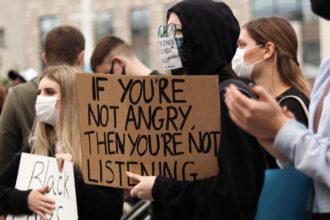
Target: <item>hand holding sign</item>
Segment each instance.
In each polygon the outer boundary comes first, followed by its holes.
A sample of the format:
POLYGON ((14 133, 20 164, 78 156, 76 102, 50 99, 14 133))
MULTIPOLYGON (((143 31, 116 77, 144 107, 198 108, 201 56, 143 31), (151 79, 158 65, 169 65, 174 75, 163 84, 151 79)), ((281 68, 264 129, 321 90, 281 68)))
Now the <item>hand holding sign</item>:
POLYGON ((148 200, 153 201, 152 193, 152 189, 156 178, 156 176, 143 176, 129 172, 126 172, 127 175, 132 181, 137 183, 130 192, 131 196, 137 196, 138 198, 148 200))
POLYGON ((58 163, 58 167, 60 172, 62 172, 63 168, 64 160, 69 161, 71 162, 72 160, 72 155, 68 153, 57 153, 55 156, 56 159, 58 163))
POLYGON ((7 220, 48 219, 67 219, 78 220, 77 205, 75 187, 75 182, 73 164, 70 162, 64 162, 62 173, 58 172, 58 164, 55 158, 31 154, 22 153, 20 161, 19 169, 15 186, 16 189, 21 190, 32 190, 29 194, 27 199, 28 207, 34 213, 29 215, 25 214, 19 215, 8 215, 7 220))
POLYGON ((72 160, 72 155, 68 153, 65 153, 62 146, 60 142, 57 142, 56 145, 56 152, 55 157, 57 161, 59 170, 61 173, 63 169, 64 160, 71 162, 72 160))
POLYGON ((49 219, 45 216, 47 215, 52 215, 53 211, 55 208, 55 200, 50 198, 48 195, 44 195, 48 192, 49 188, 48 186, 41 187, 43 188, 33 190, 29 193, 28 200, 28 205, 29 209, 35 213, 43 219, 45 220, 49 219))

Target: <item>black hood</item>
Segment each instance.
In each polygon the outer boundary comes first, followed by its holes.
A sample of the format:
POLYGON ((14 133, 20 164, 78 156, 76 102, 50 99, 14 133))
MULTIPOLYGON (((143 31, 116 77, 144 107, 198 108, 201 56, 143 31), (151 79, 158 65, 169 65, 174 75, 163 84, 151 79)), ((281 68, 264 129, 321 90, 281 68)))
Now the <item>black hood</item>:
POLYGON ((182 23, 183 41, 183 46, 186 50, 186 69, 189 75, 204 75, 219 74, 223 68, 230 63, 236 51, 238 38, 240 31, 239 23, 228 6, 222 2, 215 2, 211 0, 184 0, 171 7, 167 12, 167 17, 168 19, 171 12, 176 13, 182 23))
POLYGON ((312 0, 310 1, 311 3, 312 11, 316 14, 320 16, 325 19, 330 20, 330 1, 328 0, 312 0))

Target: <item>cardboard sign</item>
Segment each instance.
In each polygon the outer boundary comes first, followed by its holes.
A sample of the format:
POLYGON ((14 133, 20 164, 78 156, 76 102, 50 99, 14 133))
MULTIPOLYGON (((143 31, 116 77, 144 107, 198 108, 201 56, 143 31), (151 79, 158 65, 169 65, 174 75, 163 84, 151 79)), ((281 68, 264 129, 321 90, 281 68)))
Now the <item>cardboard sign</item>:
MULTIPOLYGON (((59 173, 56 158, 23 153, 22 152, 16 184, 15 188, 20 190, 39 189, 46 185, 50 186, 47 195, 55 199, 56 203, 56 207, 52 216, 48 216, 50 220, 62 220, 71 219, 73 220, 78 219, 76 199, 75 185, 73 169, 73 164, 70 162, 64 162, 63 171, 59 173)), ((31 215, 17 215, 13 216, 11 215, 7 216, 7 220, 39 220, 41 218, 35 214, 31 215)))
POLYGON ((127 188, 134 186, 127 177, 125 171, 129 171, 143 175, 160 175, 182 180, 195 180, 215 175, 218 171, 217 158, 217 152, 220 141, 220 106, 218 80, 217 76, 149 76, 143 77, 106 75, 102 74, 78 74, 76 80, 76 87, 78 95, 80 126, 80 135, 82 145, 83 171, 84 181, 91 184, 127 188))

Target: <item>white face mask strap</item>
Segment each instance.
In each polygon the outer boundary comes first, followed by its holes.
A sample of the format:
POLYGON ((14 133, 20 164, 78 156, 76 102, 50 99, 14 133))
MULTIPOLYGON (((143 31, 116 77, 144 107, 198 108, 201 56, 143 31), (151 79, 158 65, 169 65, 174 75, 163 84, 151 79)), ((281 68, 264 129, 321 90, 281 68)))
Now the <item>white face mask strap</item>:
POLYGON ((246 51, 252 49, 259 47, 262 47, 264 45, 260 44, 258 45, 256 45, 252 47, 248 48, 244 48, 246 51))
MULTIPOLYGON (((266 59, 264 58, 261 59, 253 64, 254 66, 264 61, 266 59)), ((252 47, 248 49, 252 49, 257 47, 261 47, 264 45, 260 44, 258 45, 257 45, 253 47, 252 47)))
POLYGON ((266 59, 264 58, 261 59, 253 64, 254 66, 264 61, 266 59))

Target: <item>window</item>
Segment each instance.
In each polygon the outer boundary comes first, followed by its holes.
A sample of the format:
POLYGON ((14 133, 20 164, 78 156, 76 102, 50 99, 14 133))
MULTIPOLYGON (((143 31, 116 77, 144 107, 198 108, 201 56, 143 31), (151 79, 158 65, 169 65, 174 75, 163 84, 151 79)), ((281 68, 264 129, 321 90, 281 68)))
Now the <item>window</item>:
POLYGON ((149 54, 149 21, 150 21, 149 17, 149 13, 147 9, 146 9, 140 8, 142 9, 135 9, 131 11, 131 22, 132 42, 132 46, 134 51, 137 56, 142 62, 148 66, 150 65, 149 54))
POLYGON ((314 78, 316 75, 318 67, 319 66, 321 61, 320 52, 320 43, 319 26, 318 22, 304 22, 302 25, 302 34, 301 38, 303 47, 302 50, 303 54, 302 55, 303 61, 302 66, 304 74, 309 78, 314 78))
POLYGON ((96 43, 103 37, 114 32, 113 19, 113 17, 111 13, 109 12, 100 12, 102 13, 97 13, 95 19, 95 41, 96 43))
POLYGON ((1 28, 0 31, 0 49, 5 48, 5 33, 4 29, 1 28))
POLYGON ((279 0, 254 0, 253 5, 253 13, 255 17, 268 16, 276 15, 281 16, 287 17, 288 19, 295 20, 302 20, 302 4, 307 0, 285 0, 287 1, 279 0))
POLYGON ((308 64, 313 66, 318 67, 320 64, 320 59, 321 61, 320 54, 320 45, 318 41, 313 41, 315 42, 305 42, 303 46, 304 47, 303 50, 305 51, 307 51, 303 53, 303 59, 305 64, 308 65, 308 64))
MULTIPOLYGON (((55 27, 59 25, 59 20, 57 16, 43 16, 39 21, 39 25, 40 47, 40 59, 41 57, 41 55, 44 49, 45 38, 48 32, 55 27)), ((45 65, 41 59, 41 63, 42 69, 46 68, 45 67, 45 65)))
POLYGON ((254 17, 269 16, 275 15, 282 16, 283 16, 291 20, 298 20, 306 22, 312 22, 317 20, 317 16, 314 15, 311 10, 310 1, 308 0, 284 0, 286 1, 280 0, 254 0, 253 3, 253 13, 254 17))
POLYGON ((272 2, 274 1, 270 0, 254 0, 253 3, 253 13, 255 17, 268 16, 272 14, 273 13, 272 11, 273 7, 272 2))

